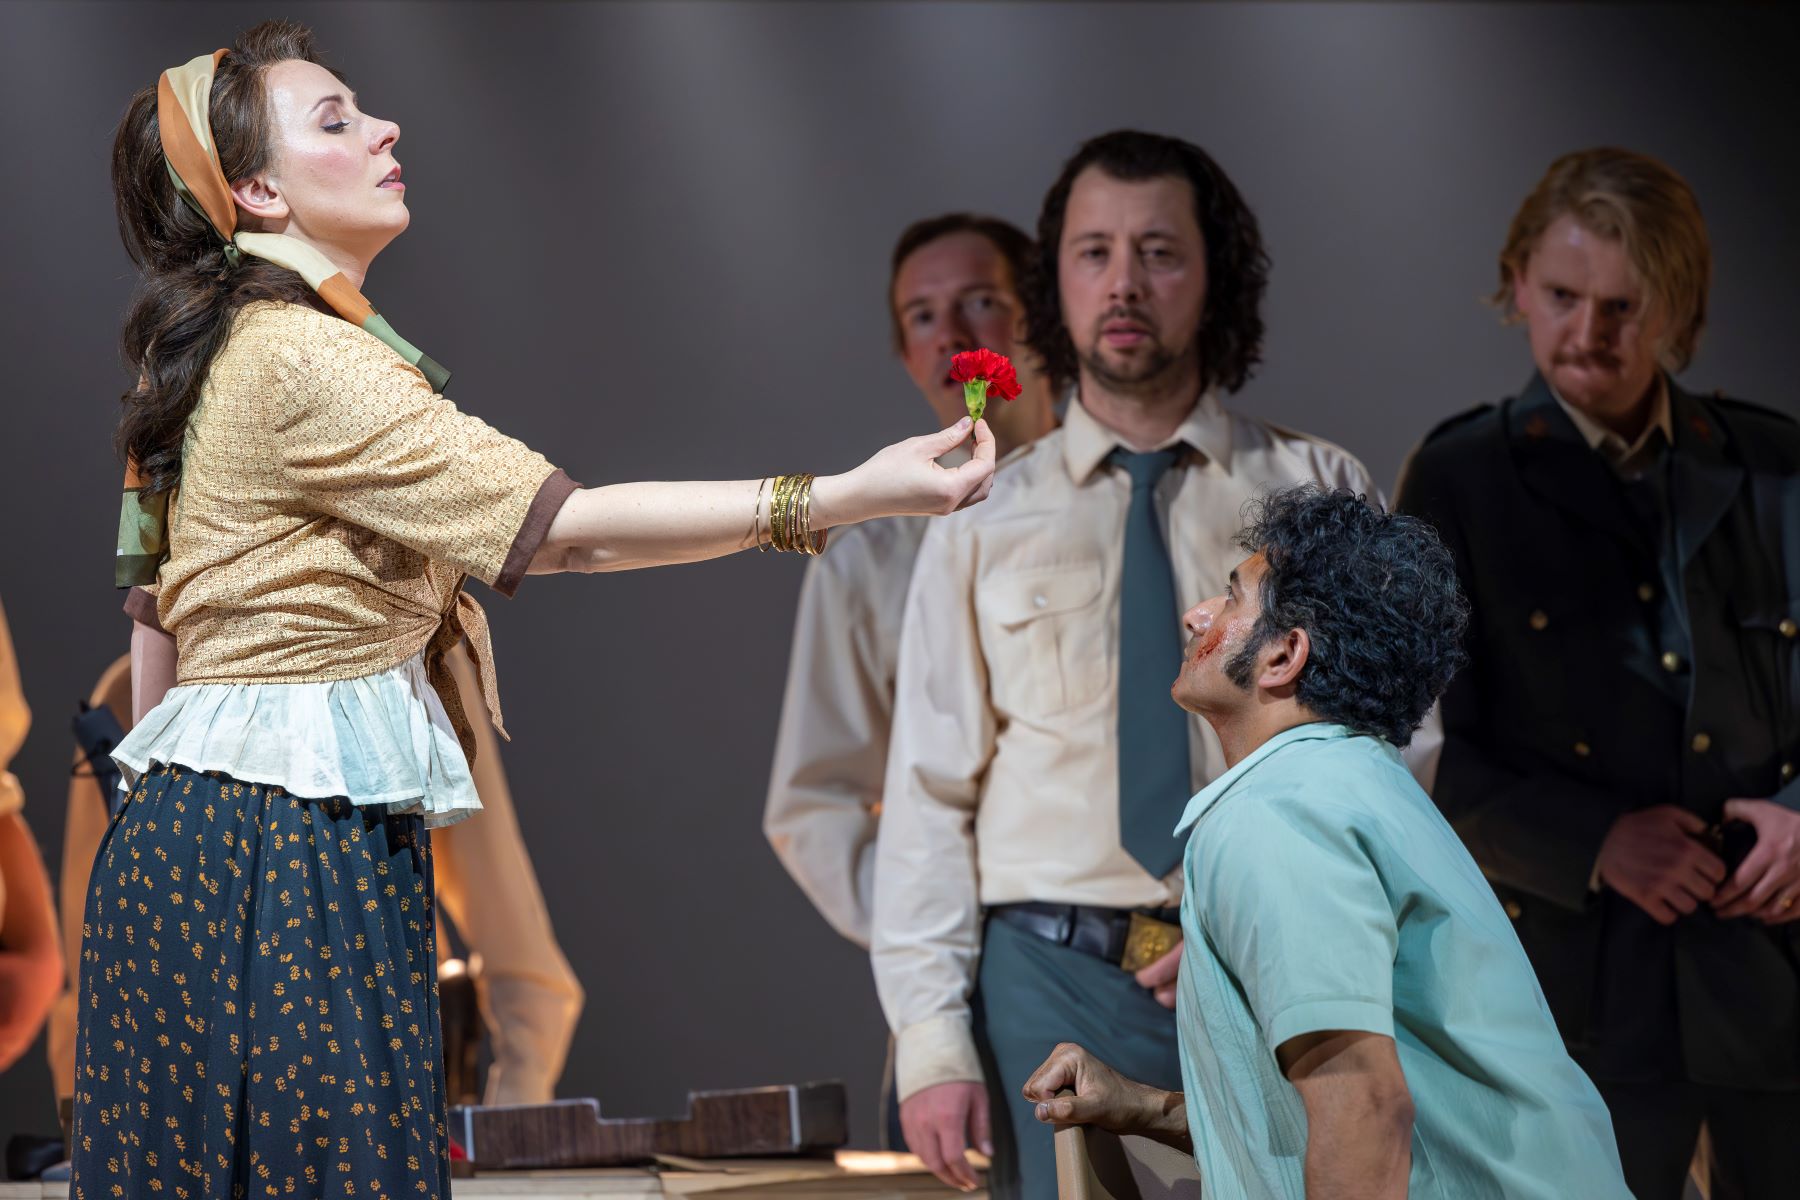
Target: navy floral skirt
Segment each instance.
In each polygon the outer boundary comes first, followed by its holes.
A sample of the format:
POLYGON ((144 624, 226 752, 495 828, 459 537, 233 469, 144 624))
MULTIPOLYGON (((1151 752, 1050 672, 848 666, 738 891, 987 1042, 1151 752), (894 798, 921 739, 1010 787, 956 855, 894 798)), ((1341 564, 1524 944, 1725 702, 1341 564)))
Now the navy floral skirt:
POLYGON ((393 816, 337 798, 317 801, 179 766, 158 766, 143 777, 98 849, 84 915, 75 1091, 73 1198, 87 1200, 127 1197, 411 1197, 450 1200, 437 995, 433 890, 428 837, 417 816, 393 816))

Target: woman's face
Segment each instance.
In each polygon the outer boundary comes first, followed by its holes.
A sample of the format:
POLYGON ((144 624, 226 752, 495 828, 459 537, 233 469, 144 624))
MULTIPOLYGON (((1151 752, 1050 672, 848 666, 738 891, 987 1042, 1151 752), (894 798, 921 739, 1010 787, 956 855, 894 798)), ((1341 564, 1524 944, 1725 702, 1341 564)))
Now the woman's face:
POLYGON ((392 149, 400 134, 397 124, 362 113, 351 90, 326 69, 305 61, 287 60, 270 67, 264 75, 272 124, 272 153, 269 165, 255 180, 234 187, 239 203, 265 227, 298 236, 329 253, 333 249, 365 262, 407 227, 410 218, 392 149))

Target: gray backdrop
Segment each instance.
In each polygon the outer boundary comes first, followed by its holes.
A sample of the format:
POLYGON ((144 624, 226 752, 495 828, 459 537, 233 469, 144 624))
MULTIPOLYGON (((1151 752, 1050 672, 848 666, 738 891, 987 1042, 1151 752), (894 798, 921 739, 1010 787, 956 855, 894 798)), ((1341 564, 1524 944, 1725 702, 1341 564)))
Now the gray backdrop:
MULTIPOLYGON (((707 4, 135 3, 0 4, 0 99, 9 115, 0 304, 5 356, 0 581, 37 727, 15 766, 50 862, 58 863, 71 709, 128 637, 109 578, 119 472, 108 442, 123 385, 115 334, 133 279, 114 230, 106 163, 111 130, 130 92, 266 15, 305 19, 372 112, 399 120, 413 227, 378 263, 366 290, 402 331, 454 369, 457 400, 589 482, 837 470, 929 421, 887 350, 886 255, 905 222, 948 208, 988 209, 1033 228, 1041 193, 1080 138, 1124 124, 1179 134, 1208 146, 1258 209, 1274 260, 1265 369, 1235 404, 1346 444, 1389 486, 1407 448, 1440 418, 1518 387, 1529 370, 1523 339, 1481 305, 1508 215, 1554 154, 1609 141, 1661 155, 1699 191, 1718 257, 1710 333, 1687 381, 1796 410, 1790 379, 1799 267, 1790 72, 1798 26, 1785 12, 1563 5, 707 4)), ((538 578, 491 608, 512 741, 505 754, 539 875, 589 999, 562 1092, 597 1095, 617 1115, 672 1111, 687 1089, 842 1076, 851 1085, 856 1139, 871 1143, 884 1033, 864 957, 819 920, 767 850, 759 824, 801 563, 750 554, 713 564, 617 576, 538 578)), ((40 1047, 0 1084, 0 1132, 56 1126, 40 1047)))

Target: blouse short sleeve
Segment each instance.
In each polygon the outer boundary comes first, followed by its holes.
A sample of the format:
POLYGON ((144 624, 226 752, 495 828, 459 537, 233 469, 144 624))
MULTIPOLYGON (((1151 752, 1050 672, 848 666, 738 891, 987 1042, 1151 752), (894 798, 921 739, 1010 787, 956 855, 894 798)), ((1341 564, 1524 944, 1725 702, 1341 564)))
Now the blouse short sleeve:
POLYGON ((287 342, 273 358, 279 395, 276 465, 286 484, 311 508, 372 531, 477 578, 508 595, 516 589, 558 509, 577 485, 536 451, 467 414, 433 390, 422 374, 374 337, 341 320, 320 314, 304 338, 287 342))

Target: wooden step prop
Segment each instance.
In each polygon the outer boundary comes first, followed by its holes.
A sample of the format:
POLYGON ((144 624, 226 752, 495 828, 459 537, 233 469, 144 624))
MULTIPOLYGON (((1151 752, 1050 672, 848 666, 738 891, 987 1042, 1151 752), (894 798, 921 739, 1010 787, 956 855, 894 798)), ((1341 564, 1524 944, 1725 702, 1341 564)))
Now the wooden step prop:
POLYGON ((477 1170, 619 1166, 650 1161, 661 1155, 696 1159, 787 1156, 829 1152, 847 1142, 847 1098, 841 1081, 689 1093, 687 1115, 679 1118, 602 1118, 597 1099, 570 1099, 539 1105, 453 1107, 450 1111, 450 1131, 477 1170))

